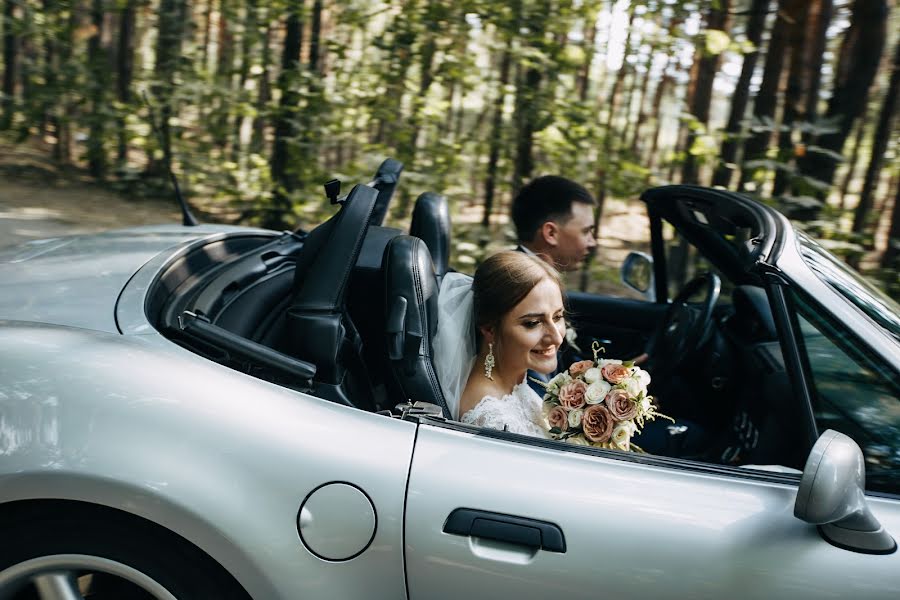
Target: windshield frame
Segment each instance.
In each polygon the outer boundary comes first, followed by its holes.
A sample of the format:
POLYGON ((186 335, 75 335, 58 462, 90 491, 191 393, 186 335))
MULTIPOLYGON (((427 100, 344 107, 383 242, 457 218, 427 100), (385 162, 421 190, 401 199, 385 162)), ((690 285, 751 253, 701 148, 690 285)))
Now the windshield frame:
POLYGON ((798 251, 804 263, 819 279, 867 317, 881 327, 883 331, 896 341, 900 341, 900 306, 877 287, 832 254, 807 234, 795 229, 798 251))

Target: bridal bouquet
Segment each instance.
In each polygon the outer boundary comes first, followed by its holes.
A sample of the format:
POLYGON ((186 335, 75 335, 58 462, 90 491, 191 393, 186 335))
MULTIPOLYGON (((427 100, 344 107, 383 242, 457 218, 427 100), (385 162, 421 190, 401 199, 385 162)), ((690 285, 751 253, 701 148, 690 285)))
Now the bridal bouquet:
POLYGON ((594 344, 594 360, 585 360, 574 363, 565 371, 558 374, 545 384, 544 410, 551 438, 577 444, 628 451, 641 449, 630 441, 632 436, 640 432, 646 421, 660 418, 672 419, 658 412, 651 396, 647 395, 647 387, 650 382, 650 374, 629 361, 597 358, 599 346, 594 344))

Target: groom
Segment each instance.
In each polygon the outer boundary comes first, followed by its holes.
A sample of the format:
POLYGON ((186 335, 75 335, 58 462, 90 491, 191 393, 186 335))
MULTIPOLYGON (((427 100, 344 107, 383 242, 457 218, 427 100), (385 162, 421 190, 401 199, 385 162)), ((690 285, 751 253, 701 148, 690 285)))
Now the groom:
POLYGON ((582 185, 560 176, 549 175, 536 178, 522 188, 512 202, 512 219, 516 229, 519 250, 539 257, 553 264, 558 271, 574 271, 597 245, 594 223, 594 211, 596 203, 593 197, 582 185))
MULTIPOLYGON (((576 269, 597 245, 594 223, 594 211, 596 203, 593 197, 582 185, 561 176, 549 175, 536 178, 522 188, 512 202, 512 218, 516 231, 519 251, 536 256, 552 264, 558 271, 571 271, 576 269)), ((534 382, 532 378, 547 381, 547 376, 529 371, 528 376, 530 386, 542 397, 544 389, 534 382)))

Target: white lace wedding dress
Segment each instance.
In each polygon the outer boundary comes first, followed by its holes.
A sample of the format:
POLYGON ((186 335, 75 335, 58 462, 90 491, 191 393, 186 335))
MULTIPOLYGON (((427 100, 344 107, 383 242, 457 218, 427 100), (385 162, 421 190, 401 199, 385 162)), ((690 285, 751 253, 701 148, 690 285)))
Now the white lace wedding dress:
POLYGON ((493 396, 485 396, 471 409, 461 416, 460 421, 467 424, 532 436, 546 438, 550 436, 545 428, 542 407, 542 399, 524 381, 514 387, 511 393, 500 398, 493 396))

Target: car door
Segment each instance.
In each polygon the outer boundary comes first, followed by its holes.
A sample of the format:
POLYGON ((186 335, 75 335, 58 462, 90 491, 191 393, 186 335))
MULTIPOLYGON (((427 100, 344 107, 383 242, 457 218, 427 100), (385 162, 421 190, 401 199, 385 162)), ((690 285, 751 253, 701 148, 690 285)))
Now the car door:
MULTIPOLYGON (((841 549, 826 543, 812 526, 792 516, 800 476, 586 448, 426 419, 419 426, 409 481, 405 521, 405 555, 409 600, 473 599, 478 598, 521 600, 553 598, 768 598, 779 597, 808 598, 864 596, 868 598, 894 598, 900 586, 900 555, 872 556, 841 549)), ((900 534, 900 513, 893 501, 870 498, 870 506, 887 530, 900 534)))

